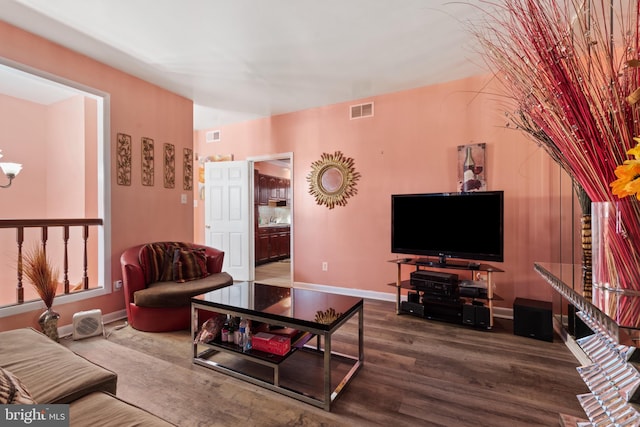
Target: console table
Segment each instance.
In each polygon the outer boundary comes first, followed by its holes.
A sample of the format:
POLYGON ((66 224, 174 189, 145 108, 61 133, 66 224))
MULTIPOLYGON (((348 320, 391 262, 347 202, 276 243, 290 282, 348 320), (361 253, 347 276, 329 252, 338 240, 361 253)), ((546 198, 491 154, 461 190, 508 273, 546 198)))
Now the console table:
POLYGON ((579 310, 576 314, 594 333, 575 341, 592 363, 576 368, 591 392, 577 397, 589 420, 587 424, 578 422, 573 425, 614 426, 640 426, 640 413, 637 408, 640 398, 640 374, 635 366, 640 357, 636 348, 640 330, 622 326, 604 312, 598 304, 606 303, 615 307, 620 298, 636 298, 640 296, 626 294, 620 290, 603 289, 594 286, 592 291, 594 303, 583 296, 582 281, 582 270, 580 265, 552 263, 534 263, 534 270, 543 277, 560 296, 579 310))
MULTIPOLYGON (((474 272, 481 272, 486 274, 486 287, 477 297, 464 297, 460 299, 460 308, 464 305, 463 300, 481 300, 486 302, 489 312, 489 324, 485 327, 490 330, 493 326, 493 301, 498 298, 493 291, 493 278, 492 274, 498 272, 504 271, 491 265, 482 263, 472 263, 463 261, 449 260, 443 264, 437 259, 421 258, 402 258, 388 261, 397 265, 397 275, 396 282, 389 285, 396 287, 396 314, 403 313, 401 302, 402 290, 415 290, 411 284, 410 280, 402 280, 402 266, 408 266, 412 267, 416 270, 432 270, 436 271, 447 270, 469 271, 472 281, 474 272)), ((462 312, 460 312, 460 319, 462 323, 462 312)))
POLYGON ((219 337, 205 343, 193 342, 193 363, 218 371, 269 389, 330 411, 332 403, 364 364, 363 311, 364 304, 361 298, 308 290, 260 284, 252 282, 236 282, 232 285, 191 298, 192 324, 192 338, 196 337, 202 320, 216 314, 224 314, 251 321, 254 327, 259 324, 266 327, 289 328, 296 334, 291 337, 291 350, 282 356, 252 349, 244 351, 232 343, 222 343, 219 337), (358 329, 357 356, 335 352, 332 347, 332 335, 355 315, 358 315, 358 329), (309 344, 315 338, 316 346, 309 344))

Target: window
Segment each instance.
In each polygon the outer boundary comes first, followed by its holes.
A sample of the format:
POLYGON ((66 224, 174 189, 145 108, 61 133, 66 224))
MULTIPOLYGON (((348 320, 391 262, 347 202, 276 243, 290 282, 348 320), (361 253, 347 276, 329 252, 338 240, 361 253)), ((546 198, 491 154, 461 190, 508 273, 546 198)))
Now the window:
MULTIPOLYGON (((109 237, 109 220, 106 208, 109 204, 109 117, 109 96, 100 91, 0 58, 0 123, 4 136, 0 143, 5 160, 22 163, 24 169, 14 180, 10 188, 1 189, 0 218, 17 220, 50 219, 76 219, 99 218, 103 220, 103 226, 90 226, 88 232, 86 270, 84 258, 84 228, 69 226, 68 239, 63 227, 24 228, 23 253, 45 240, 48 257, 59 270, 59 281, 67 280, 74 292, 56 297, 56 304, 93 297, 110 292, 109 237), (85 270, 88 277, 89 290, 83 290, 85 270)), ((29 283, 23 277, 24 303, 16 304, 18 247, 16 228, 0 228, 0 262, 4 265, 0 272, 0 318, 40 307, 41 302, 29 283)))

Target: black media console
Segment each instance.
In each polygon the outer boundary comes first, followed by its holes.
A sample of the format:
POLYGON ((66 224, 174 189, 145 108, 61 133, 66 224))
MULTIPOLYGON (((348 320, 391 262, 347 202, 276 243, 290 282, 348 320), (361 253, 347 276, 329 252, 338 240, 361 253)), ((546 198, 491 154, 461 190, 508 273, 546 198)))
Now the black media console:
POLYGON ((397 287, 396 313, 400 314, 404 313, 435 320, 464 324, 490 330, 493 326, 493 301, 497 298, 493 291, 492 273, 504 271, 487 264, 455 261, 443 264, 437 259, 433 261, 423 258, 390 260, 398 266, 398 274, 396 283, 390 284, 397 287), (414 266, 415 270, 411 272, 409 280, 402 280, 402 265, 414 266), (407 301, 401 301, 402 289, 407 290, 407 301), (478 280, 477 274, 484 280, 478 280))

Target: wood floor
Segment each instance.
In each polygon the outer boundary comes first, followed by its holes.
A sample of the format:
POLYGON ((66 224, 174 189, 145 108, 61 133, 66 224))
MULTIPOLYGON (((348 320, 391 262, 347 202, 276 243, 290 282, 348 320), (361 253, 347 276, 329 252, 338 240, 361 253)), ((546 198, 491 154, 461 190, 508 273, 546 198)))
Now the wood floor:
MULTIPOLYGON (((577 361, 558 337, 551 343, 513 335, 511 320, 497 319, 493 330, 487 331, 396 314, 392 303, 366 299, 364 313, 365 364, 329 412, 191 363, 190 332, 146 333, 127 327, 115 331, 115 325, 107 325, 108 339, 94 337, 79 341, 61 340, 72 350, 118 374, 118 396, 181 426, 492 426, 558 426, 559 412, 585 418, 575 396, 589 391, 576 373, 577 361)), ((354 354, 357 343, 357 320, 353 319, 334 335, 334 350, 354 354)))
POLYGON ((280 261, 263 264, 255 267, 255 282, 272 285, 290 287, 292 283, 291 270, 291 264, 289 259, 280 261))

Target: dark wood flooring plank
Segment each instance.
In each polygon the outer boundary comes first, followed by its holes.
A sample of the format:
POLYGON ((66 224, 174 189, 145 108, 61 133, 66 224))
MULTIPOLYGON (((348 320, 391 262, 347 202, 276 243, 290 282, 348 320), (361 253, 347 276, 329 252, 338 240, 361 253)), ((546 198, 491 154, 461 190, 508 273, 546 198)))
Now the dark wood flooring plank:
MULTIPOLYGON (((395 303, 366 300, 364 312, 365 344, 365 364, 328 413, 320 409, 191 363, 192 348, 188 331, 165 333, 144 333, 128 327, 113 332, 107 341, 97 336, 81 341, 62 340, 72 350, 118 373, 118 395, 179 425, 190 426, 208 425, 287 426, 454 426, 553 426, 559 424, 559 412, 585 418, 575 396, 588 391, 576 371, 577 361, 558 337, 550 343, 513 335, 511 320, 497 319, 493 330, 489 331, 395 314, 395 303)), ((335 351, 352 354, 357 350, 357 319, 351 319, 333 338, 332 345, 335 351)))

